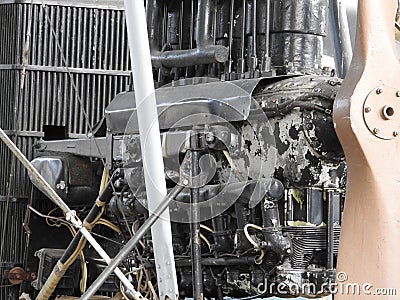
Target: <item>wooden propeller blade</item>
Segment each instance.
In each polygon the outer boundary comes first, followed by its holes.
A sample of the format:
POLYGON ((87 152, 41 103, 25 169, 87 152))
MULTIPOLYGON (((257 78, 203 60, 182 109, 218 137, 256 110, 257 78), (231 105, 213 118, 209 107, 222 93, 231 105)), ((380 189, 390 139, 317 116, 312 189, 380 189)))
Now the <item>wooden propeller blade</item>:
POLYGON ((348 278, 346 282, 338 282, 339 287, 351 283, 360 284, 360 294, 345 291, 336 295, 335 299, 397 299, 400 294, 400 67, 395 44, 394 24, 397 0, 359 0, 357 37, 352 64, 334 106, 334 121, 337 133, 344 149, 348 166, 348 175, 337 271, 346 273, 348 278), (376 296, 377 288, 397 288, 397 296, 376 296), (367 291, 362 290, 366 283, 367 291))

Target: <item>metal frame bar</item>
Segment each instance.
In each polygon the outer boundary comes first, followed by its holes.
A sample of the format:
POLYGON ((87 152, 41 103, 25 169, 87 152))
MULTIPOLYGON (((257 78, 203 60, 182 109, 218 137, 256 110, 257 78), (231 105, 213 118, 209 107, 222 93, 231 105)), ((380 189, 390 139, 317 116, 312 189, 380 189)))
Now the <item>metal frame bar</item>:
MULTIPOLYGON (((40 186, 42 190, 56 205, 62 209, 66 216, 66 220, 72 223, 82 234, 94 248, 99 255, 108 263, 112 260, 111 259, 101 246, 92 236, 88 230, 82 225, 82 221, 77 217, 75 212, 68 207, 67 205, 50 186, 14 143, 10 139, 0 127, 0 138, 13 153, 18 160, 22 163, 29 173, 40 186)), ((115 268, 115 273, 130 293, 136 299, 142 298, 140 294, 134 290, 133 286, 128 279, 127 279, 119 268, 115 268)))
MULTIPOLYGON (((125 0, 125 9, 126 21, 132 68, 133 79, 141 148, 147 197, 148 208, 151 214, 164 200, 167 193, 160 137, 160 133, 154 85, 148 34, 145 9, 143 1, 139 1, 125 0)), ((151 229, 153 244, 155 261, 157 265, 157 275, 159 295, 160 299, 167 297, 171 299, 175 299, 179 296, 172 241, 172 235, 169 211, 165 210, 151 229)))
POLYGON ((340 77, 344 78, 348 72, 353 55, 353 51, 352 47, 349 27, 346 10, 341 0, 330 0, 329 11, 331 28, 332 32, 332 36, 335 49, 335 61, 337 70, 340 77))
POLYGON ((163 200, 161 203, 154 211, 139 229, 136 233, 113 259, 109 262, 107 267, 103 271, 80 299, 81 300, 90 300, 91 298, 102 285, 105 281, 111 274, 116 267, 128 256, 139 241, 147 232, 159 218, 162 214, 168 207, 171 201, 175 199, 179 193, 183 190, 183 186, 179 185, 176 185, 163 200))

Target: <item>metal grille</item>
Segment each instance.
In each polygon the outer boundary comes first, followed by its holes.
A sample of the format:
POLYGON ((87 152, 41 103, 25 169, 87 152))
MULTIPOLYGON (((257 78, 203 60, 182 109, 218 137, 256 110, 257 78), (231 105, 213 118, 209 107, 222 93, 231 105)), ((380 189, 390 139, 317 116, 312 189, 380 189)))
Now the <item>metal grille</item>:
MULTIPOLYGON (((0 14, 2 19, 0 30, 5 47, 0 47, 0 93, 1 112, 0 125, 14 135, 14 107, 19 98, 18 125, 18 145, 28 158, 32 158, 32 147, 37 139, 43 136, 43 125, 66 126, 70 134, 84 134, 88 132, 87 121, 93 126, 101 120, 105 108, 116 94, 126 89, 129 82, 129 54, 127 43, 124 12, 113 4, 108 9, 106 1, 100 1, 100 7, 87 7, 86 3, 74 3, 74 6, 58 5, 49 5, 45 8, 40 4, 33 4, 31 38, 25 83, 21 93, 19 89, 23 54, 29 19, 30 3, 17 3, 0 5, 0 14), (84 120, 83 107, 88 113, 89 120, 84 120), (78 97, 82 100, 83 106, 79 102, 78 97), (62 60, 62 53, 67 61, 62 60), (72 82, 76 85, 77 92, 74 88, 72 82)), ((9 167, 10 155, 2 144, 0 148, 1 161, 3 166, 0 171, 0 195, 6 195, 6 184, 10 172, 9 167)), ((24 170, 18 165, 12 194, 19 197, 26 197, 28 188, 27 176, 24 170)), ((120 1, 116 3, 122 8, 120 1)))
MULTIPOLYGON (((24 217, 26 205, 26 202, 13 198, 9 204, 9 213, 7 217, 7 222, 3 223, 3 218, 0 223, 0 232, 3 232, 3 224, 6 224, 6 233, 4 241, 5 248, 3 251, 3 258, 0 262, 0 270, 1 278, 5 270, 9 270, 13 267, 21 265, 24 255, 24 245, 26 236, 23 231, 22 224, 24 217)), ((0 288, 0 300, 9 300, 18 299, 19 286, 6 286, 10 283, 4 280, 1 280, 0 285, 4 285, 4 287, 0 288)), ((4 197, 0 197, 0 211, 3 212, 7 204, 4 197)))
MULTIPOLYGON (((105 108, 115 95, 127 89, 130 75, 124 12, 121 9, 121 1, 108 3, 104 0, 96 1, 97 5, 86 3, 81 3, 50 5, 46 7, 51 24, 46 17, 45 8, 37 0, 33 6, 30 50, 27 57, 26 76, 24 86, 20 91, 20 84, 25 40, 28 28, 30 3, 23 3, 0 4, 0 34, 1 38, 0 55, 0 126, 16 139, 17 145, 30 160, 33 156, 34 145, 39 138, 43 137, 43 125, 51 125, 66 126, 69 134, 84 134, 88 132, 87 121, 93 126, 102 119, 105 108), (17 128, 14 128, 14 108, 19 101, 17 128), (82 101, 84 108, 88 113, 89 118, 86 122, 78 96, 82 101), (66 64, 57 45, 57 40, 66 59, 66 64), (77 91, 73 88, 72 82, 76 85, 77 91)), ((22 225, 27 202, 11 201, 8 206, 8 215, 6 223, 0 222, 0 233, 6 230, 5 250, 0 260, 0 278, 3 271, 23 262, 25 237, 22 225)), ((4 144, 0 142, 0 212, 4 218, 6 207, 7 184, 9 180, 12 156, 4 144)), ((30 185, 27 174, 23 167, 17 162, 12 182, 11 197, 27 199, 30 185)), ((19 286, 0 288, 0 300, 18 299, 19 286)), ((1 284, 6 286, 7 282, 2 280, 1 284)))
MULTIPOLYGON (((290 259, 293 267, 299 269, 305 268, 309 265, 312 258, 316 251, 325 250, 327 246, 327 227, 287 227, 283 230, 290 234, 292 238, 293 253, 290 259)), ((338 253, 340 233, 340 227, 334 227, 334 254, 337 255, 338 253)))

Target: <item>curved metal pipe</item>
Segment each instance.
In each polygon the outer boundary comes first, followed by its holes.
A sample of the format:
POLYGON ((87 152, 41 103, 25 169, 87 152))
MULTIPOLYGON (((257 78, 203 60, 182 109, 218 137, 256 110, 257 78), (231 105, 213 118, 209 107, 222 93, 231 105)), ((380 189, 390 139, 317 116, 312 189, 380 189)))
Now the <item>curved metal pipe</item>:
POLYGON ((159 44, 158 40, 153 38, 157 35, 154 31, 158 20, 156 19, 160 12, 159 1, 157 0, 150 0, 147 9, 147 19, 149 23, 149 30, 150 44, 152 52, 151 58, 153 67, 159 68, 164 67, 170 68, 175 67, 187 67, 197 65, 203 65, 215 63, 222 63, 227 61, 229 57, 229 52, 228 48, 220 45, 215 45, 213 29, 213 21, 214 1, 210 0, 199 0, 196 21, 195 37, 196 43, 196 48, 185 50, 159 51, 159 44))

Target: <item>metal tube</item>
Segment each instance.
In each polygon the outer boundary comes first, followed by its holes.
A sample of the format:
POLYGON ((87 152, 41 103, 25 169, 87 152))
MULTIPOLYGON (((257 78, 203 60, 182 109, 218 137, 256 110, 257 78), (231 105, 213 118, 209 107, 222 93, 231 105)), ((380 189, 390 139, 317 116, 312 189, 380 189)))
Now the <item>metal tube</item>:
MULTIPOLYGON (((191 245, 192 267, 192 275, 193 297, 195 300, 199 300, 203 299, 203 281, 201 259, 201 249, 200 226, 199 219, 200 221, 200 212, 198 204, 199 202, 199 187, 195 187, 191 189, 191 212, 190 210, 191 218, 190 228, 191 230, 191 245)), ((200 156, 199 149, 199 135, 197 131, 193 131, 191 138, 191 174, 192 179, 198 176, 200 172, 199 163, 200 156)))
MULTIPOLYGON (((111 259, 102 247, 98 243, 93 237, 88 230, 84 227, 83 227, 79 230, 82 234, 93 247, 100 256, 100 257, 104 259, 107 264, 111 263, 111 259)), ((118 267, 114 269, 114 272, 119 279, 120 279, 122 283, 125 287, 127 289, 126 294, 131 296, 133 299, 138 300, 142 300, 144 299, 140 293, 136 291, 135 290, 132 284, 125 276, 121 270, 118 267)))
MULTIPOLYGON (((125 10, 130 51, 132 66, 132 70, 140 136, 141 149, 143 154, 143 164, 149 212, 153 212, 163 201, 167 193, 164 171, 164 167, 156 102, 149 44, 146 21, 145 9, 142 1, 137 1, 125 0, 125 10)), ((172 243, 172 237, 169 211, 166 210, 152 228, 152 238, 154 246, 154 254, 156 263, 160 266, 157 270, 157 274, 160 300, 166 298, 175 299, 178 294, 178 289, 172 243)))
POLYGON ((258 64, 257 51, 257 0, 253 0, 252 7, 252 18, 251 16, 252 21, 250 23, 252 26, 252 54, 250 58, 249 59, 249 67, 250 71, 252 71, 256 70, 258 64))
POLYGON ((340 32, 340 40, 342 47, 343 72, 344 70, 343 76, 347 76, 346 75, 350 67, 351 62, 353 54, 353 49, 352 49, 350 33, 347 15, 346 9, 343 4, 342 1, 338 0, 338 9, 340 29, 339 34, 340 32))
POLYGON ((264 54, 262 70, 265 72, 269 72, 271 69, 271 62, 269 46, 270 46, 270 19, 271 21, 270 14, 270 0, 265 0, 266 9, 265 32, 265 50, 264 48, 265 54, 264 54))
POLYGON ((162 66, 171 68, 174 67, 186 67, 198 65, 203 64, 209 64, 217 62, 223 63, 228 59, 229 53, 228 49, 226 47, 218 45, 210 45, 200 49, 198 48, 186 50, 174 50, 162 52, 153 53, 152 58, 152 63, 154 67, 162 67, 162 66))
POLYGON ((336 67, 339 74, 339 77, 344 78, 348 72, 353 55, 353 51, 352 47, 349 27, 346 10, 341 0, 330 0, 329 10, 331 27, 333 32, 332 36, 335 47, 335 55, 336 67))
POLYGON ((228 42, 229 48, 229 54, 228 69, 228 73, 231 73, 232 71, 232 67, 233 59, 232 55, 233 39, 234 21, 234 10, 235 0, 231 0, 230 5, 230 15, 229 34, 229 44, 228 42))
POLYGON ((117 266, 128 256, 139 241, 146 233, 156 221, 160 218, 162 213, 166 210, 172 200, 174 200, 181 191, 182 191, 183 187, 179 185, 177 185, 170 191, 169 195, 165 197, 161 203, 154 211, 139 229, 136 233, 113 259, 109 263, 108 265, 99 276, 86 292, 80 299, 83 300, 89 300, 102 285, 105 281, 110 275, 117 266))
POLYGON ((245 49, 246 29, 246 0, 242 0, 242 18, 241 39, 240 54, 240 58, 238 61, 237 73, 242 74, 245 72, 245 49))
POLYGON ((162 32, 162 22, 160 22, 163 12, 163 6, 159 0, 150 0, 146 2, 147 25, 151 52, 152 51, 159 51, 161 45, 160 36, 160 32, 162 32))
POLYGON ((335 207, 337 207, 340 202, 340 195, 335 191, 330 190, 326 193, 328 193, 328 209, 327 232, 327 269, 330 270, 334 269, 334 238, 335 216, 335 207))
MULTIPOLYGON (((176 50, 160 52, 161 51, 152 51, 152 55, 151 58, 153 66, 158 68, 165 67, 169 68, 176 67, 186 67, 198 65, 205 65, 215 63, 222 63, 227 61, 229 57, 229 52, 228 48, 220 45, 214 45, 214 17, 214 1, 210 0, 198 0, 198 6, 196 20, 195 36, 193 37, 193 23, 194 15, 191 16, 190 43, 193 48, 193 38, 196 40, 196 48, 187 50, 176 50)), ((191 2, 192 8, 191 6, 192 15, 194 10, 193 1, 191 2)))
POLYGON ((213 34, 213 24, 212 20, 213 20, 212 14, 214 10, 213 0, 198 0, 198 6, 196 22, 196 48, 202 48, 206 46, 212 45, 214 43, 213 34))
MULTIPOLYGON (((14 154, 21 163, 25 166, 29 173, 33 178, 39 185, 39 186, 45 193, 55 204, 61 208, 66 215, 66 219, 72 223, 76 227, 80 229, 80 231, 95 249, 104 259, 109 258, 106 253, 93 237, 89 233, 86 228, 82 227, 82 222, 77 218, 75 214, 49 185, 42 176, 29 161, 25 156, 18 148, 9 138, 0 127, 0 138, 6 145, 14 154)), ((116 270, 116 274, 127 288, 130 291, 134 291, 132 284, 128 281, 124 275, 120 270, 116 270)))
POLYGON ((256 49, 257 47, 257 0, 253 0, 252 9, 252 36, 253 38, 252 43, 253 53, 253 57, 257 57, 256 49))

